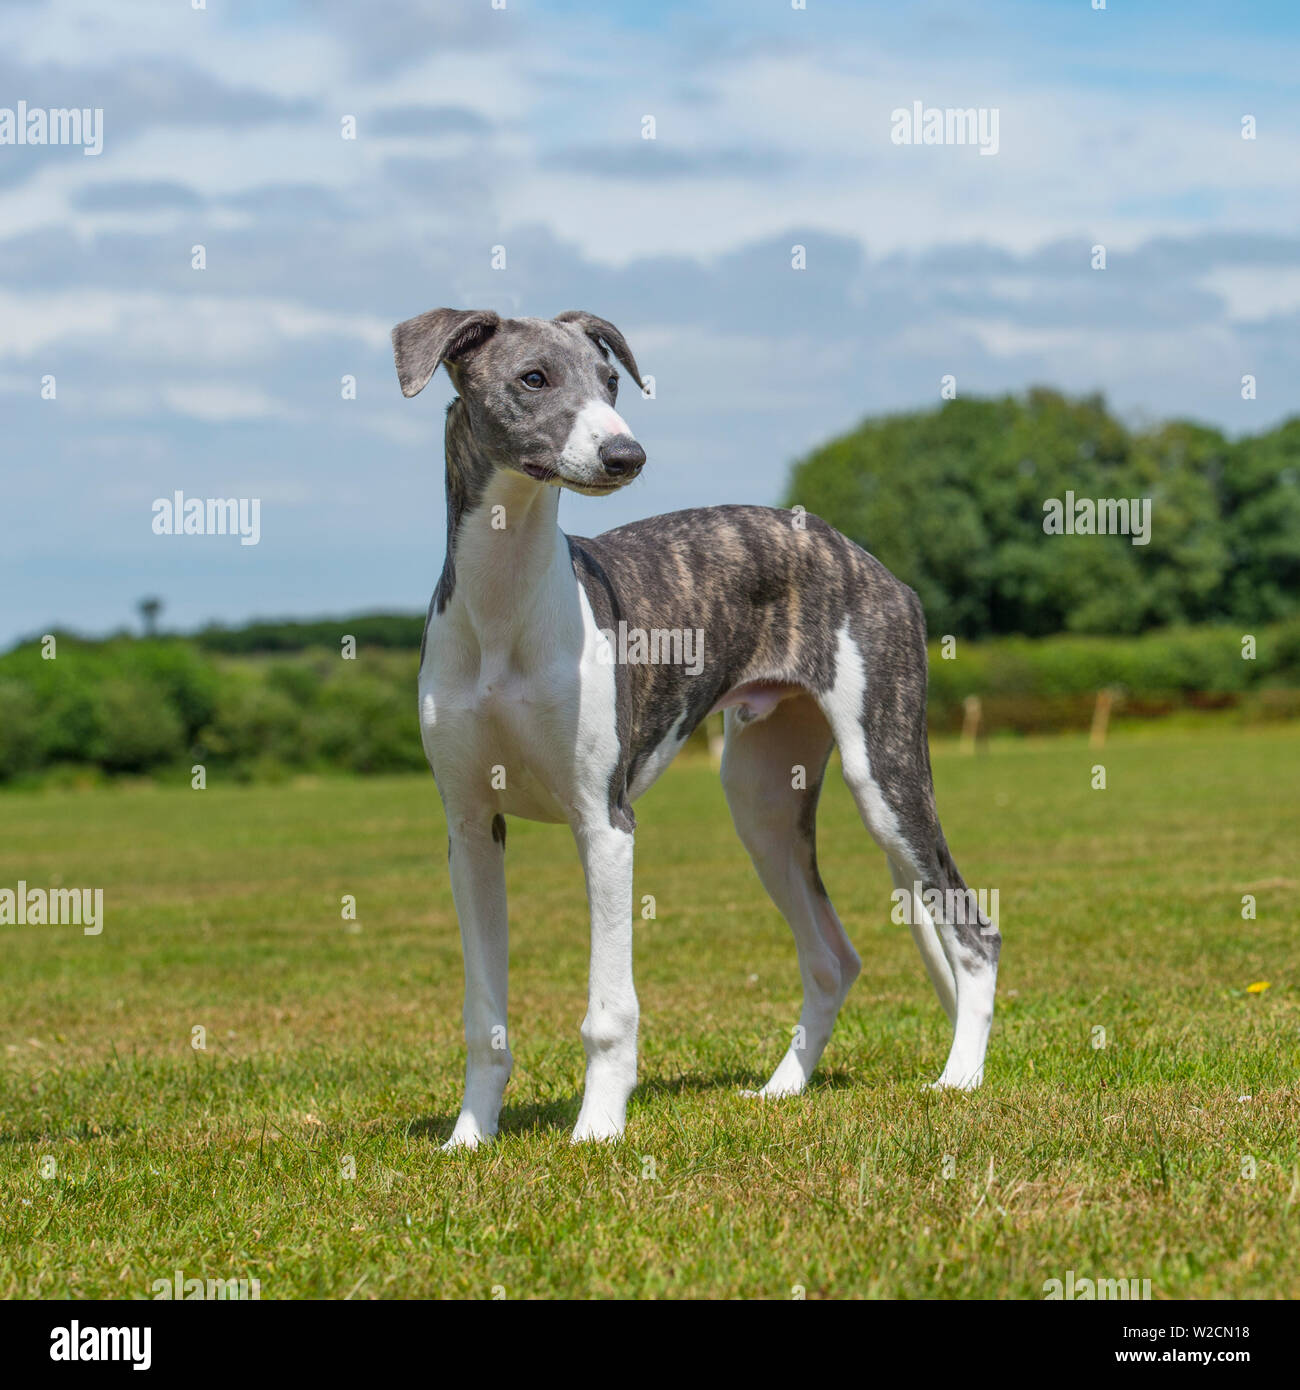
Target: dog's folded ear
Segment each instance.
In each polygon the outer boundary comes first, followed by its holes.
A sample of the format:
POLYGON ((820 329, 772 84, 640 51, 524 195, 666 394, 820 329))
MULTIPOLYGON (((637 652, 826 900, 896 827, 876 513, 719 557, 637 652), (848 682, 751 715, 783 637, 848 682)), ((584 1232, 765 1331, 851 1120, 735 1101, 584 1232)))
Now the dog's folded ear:
POLYGON ((440 308, 425 313, 397 325, 392 332, 393 350, 399 382, 404 396, 413 397, 427 385, 441 362, 452 362, 483 343, 496 331, 502 320, 494 311, 440 308))
POLYGON ((632 353, 622 334, 612 323, 586 311, 572 310, 555 315, 555 322, 573 323, 594 340, 611 350, 619 362, 631 375, 638 387, 643 387, 641 376, 632 353))

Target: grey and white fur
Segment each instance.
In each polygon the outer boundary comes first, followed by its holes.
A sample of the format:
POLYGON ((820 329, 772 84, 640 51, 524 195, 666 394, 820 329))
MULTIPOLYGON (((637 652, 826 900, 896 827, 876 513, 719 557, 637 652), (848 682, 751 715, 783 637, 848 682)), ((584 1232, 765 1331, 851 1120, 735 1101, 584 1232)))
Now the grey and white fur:
POLYGON ((446 419, 447 556, 426 623, 419 678, 421 737, 447 813, 451 883, 464 946, 467 1065, 463 1107, 446 1147, 474 1146, 495 1134, 511 1061, 507 1030, 506 814, 570 825, 584 866, 590 911, 591 961, 587 1012, 581 1030, 587 1056, 586 1086, 573 1140, 618 1138, 636 1079, 638 1007, 632 976, 634 802, 658 777, 695 727, 712 711, 726 711, 722 780, 735 825, 764 885, 795 934, 804 1001, 795 1040, 759 1096, 791 1095, 807 1085, 860 964, 818 873, 814 831, 818 795, 832 745, 867 829, 886 854, 895 885, 912 897, 911 931, 954 1032, 938 1087, 972 1088, 981 1082, 993 1009, 1000 936, 986 917, 935 921, 925 903, 967 894, 938 822, 927 746, 925 622, 918 598, 870 555, 818 518, 751 505, 685 510, 622 526, 591 540, 568 536, 557 525, 560 490, 609 494, 638 476, 646 457, 617 411, 618 363, 640 384, 636 360, 617 327, 576 310, 546 320, 440 308, 403 323, 392 334, 403 394, 413 397, 444 364, 458 392, 446 419), (685 664, 617 663, 607 635, 624 623, 632 630, 703 630, 703 660, 685 664))

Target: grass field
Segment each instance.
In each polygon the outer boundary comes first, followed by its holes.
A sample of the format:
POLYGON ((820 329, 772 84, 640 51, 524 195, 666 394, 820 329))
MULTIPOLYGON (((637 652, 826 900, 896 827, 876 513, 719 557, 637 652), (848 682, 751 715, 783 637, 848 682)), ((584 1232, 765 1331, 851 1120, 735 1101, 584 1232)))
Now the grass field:
POLYGON ((1149 1278, 1154 1298, 1300 1296, 1300 995, 1296 991, 1300 728, 1118 736, 1100 756, 1076 739, 1000 744, 976 759, 935 748, 940 810, 957 859, 972 886, 998 889, 1005 950, 986 1083, 976 1095, 926 1092, 946 1056, 947 1026, 905 928, 889 923, 889 878, 837 775, 829 777, 820 824, 822 874, 865 963, 811 1091, 766 1105, 737 1094, 764 1079, 787 1045, 800 1000, 793 944, 734 837, 716 776, 704 760, 679 763, 639 805, 637 895, 654 894, 658 916, 636 925, 642 1077, 621 1145, 571 1148, 581 1080, 587 934, 580 872, 567 830, 511 822, 507 863, 512 905, 511 1041, 516 1060, 499 1141, 476 1154, 441 1154, 459 1102, 461 970, 437 793, 425 776, 196 791, 148 787, 0 796, 0 886, 103 886, 105 930, 4 925, 0 1296, 148 1297, 158 1278, 258 1278, 262 1297, 494 1297, 955 1297, 1040 1298, 1049 1278, 1149 1278), (1106 764, 1108 789, 1089 786, 1096 761, 1106 764), (342 920, 342 895, 356 896, 357 922, 342 920), (1242 894, 1257 898, 1257 919, 1242 920, 1242 894))

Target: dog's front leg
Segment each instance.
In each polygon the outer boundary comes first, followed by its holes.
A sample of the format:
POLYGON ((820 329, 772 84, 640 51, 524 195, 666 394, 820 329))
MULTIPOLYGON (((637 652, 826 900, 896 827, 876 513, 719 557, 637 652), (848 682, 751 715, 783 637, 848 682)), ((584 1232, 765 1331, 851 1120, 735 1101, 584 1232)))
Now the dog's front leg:
POLYGON ((449 858, 452 889, 462 937, 465 983, 464 1020, 467 1048, 466 1081, 462 1109, 446 1148, 473 1147, 496 1134, 503 1092, 511 1071, 512 1059, 507 1040, 508 924, 504 865, 505 823, 502 817, 482 812, 470 817, 449 817, 449 858))
POLYGON ((638 1008, 632 969, 633 835, 607 823, 576 825, 575 836, 583 863, 590 909, 591 941, 588 1009, 581 1030, 587 1057, 586 1082, 582 1104, 572 1141, 617 1139, 623 1133, 628 1098, 636 1083, 638 1008))

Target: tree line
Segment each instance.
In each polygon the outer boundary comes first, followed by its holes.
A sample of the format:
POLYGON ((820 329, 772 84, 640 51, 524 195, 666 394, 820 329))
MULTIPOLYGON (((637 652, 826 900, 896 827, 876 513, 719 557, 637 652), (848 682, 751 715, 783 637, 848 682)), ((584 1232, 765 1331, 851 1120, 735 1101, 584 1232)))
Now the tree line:
POLYGON ((1249 630, 1300 612, 1300 415, 1262 434, 1231 441, 1216 429, 1185 421, 1131 429, 1109 413, 1101 396, 1071 399, 1054 390, 1035 389, 1022 396, 946 402, 941 408, 873 418, 810 453, 793 467, 783 504, 819 515, 868 550, 919 593, 931 633, 973 638, 1009 634, 1037 637, 1063 632, 1120 635, 1179 625, 1230 624, 1249 630), (1120 534, 1095 534, 1099 516, 1114 518, 1122 501, 1133 525, 1120 534), (1073 527, 1073 513, 1089 502, 1094 504, 1092 526, 1073 527), (1150 531, 1144 540, 1134 533, 1144 503, 1150 531))

